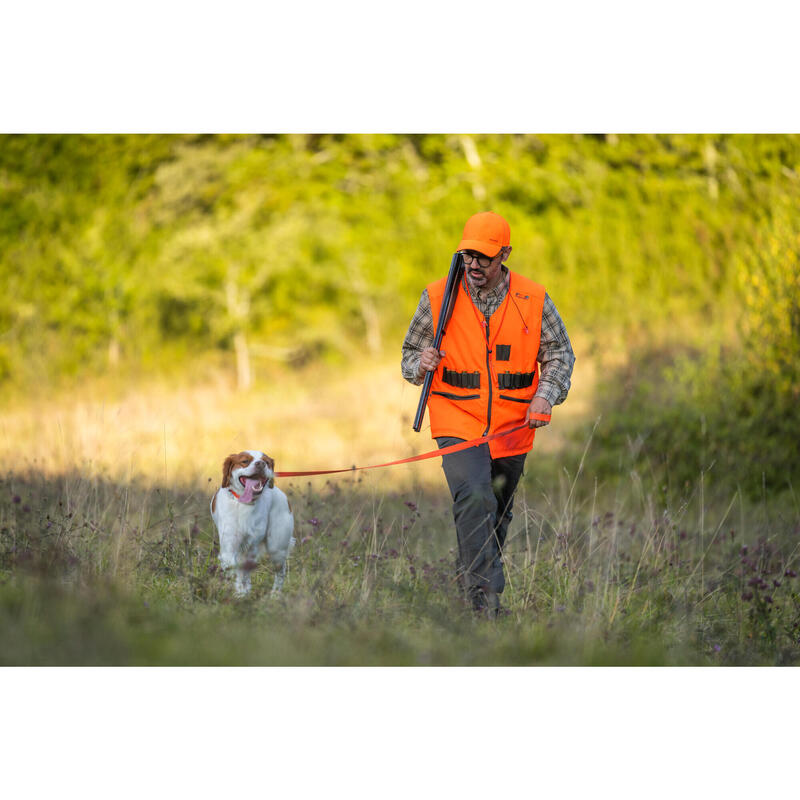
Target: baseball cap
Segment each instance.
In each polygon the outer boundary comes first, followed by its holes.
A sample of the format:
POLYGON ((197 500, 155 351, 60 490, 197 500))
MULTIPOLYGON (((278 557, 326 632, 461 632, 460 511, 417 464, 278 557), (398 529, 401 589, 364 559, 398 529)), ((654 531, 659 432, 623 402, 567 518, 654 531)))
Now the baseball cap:
POLYGON ((502 247, 510 246, 510 226, 504 218, 493 212, 481 212, 470 217, 464 228, 461 241, 457 250, 473 250, 491 257, 495 257, 502 247))

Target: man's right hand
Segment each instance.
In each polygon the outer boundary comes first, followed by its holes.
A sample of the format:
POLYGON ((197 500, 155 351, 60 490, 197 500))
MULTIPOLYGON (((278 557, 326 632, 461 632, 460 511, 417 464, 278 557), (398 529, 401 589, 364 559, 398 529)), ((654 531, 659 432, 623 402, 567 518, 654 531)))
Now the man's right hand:
POLYGON ((429 347, 422 350, 418 372, 420 378, 424 377, 426 372, 435 370, 437 367, 442 357, 446 355, 445 351, 438 352, 434 347, 429 347))

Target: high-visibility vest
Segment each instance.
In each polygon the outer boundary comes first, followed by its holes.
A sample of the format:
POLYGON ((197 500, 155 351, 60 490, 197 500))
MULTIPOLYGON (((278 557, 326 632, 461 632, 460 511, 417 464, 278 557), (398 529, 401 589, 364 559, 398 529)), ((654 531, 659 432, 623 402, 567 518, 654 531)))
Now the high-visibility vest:
MULTIPOLYGON (((545 288, 523 276, 509 270, 509 287, 505 298, 488 322, 474 304, 462 278, 457 297, 440 349, 446 353, 435 371, 428 403, 432 437, 451 436, 467 440, 510 429, 522 424, 539 382, 538 356, 545 288)), ((526 428, 518 432, 489 441, 492 458, 527 453, 533 444, 536 429, 526 428)), ((437 325, 446 282, 445 277, 427 286, 435 330, 437 325)))

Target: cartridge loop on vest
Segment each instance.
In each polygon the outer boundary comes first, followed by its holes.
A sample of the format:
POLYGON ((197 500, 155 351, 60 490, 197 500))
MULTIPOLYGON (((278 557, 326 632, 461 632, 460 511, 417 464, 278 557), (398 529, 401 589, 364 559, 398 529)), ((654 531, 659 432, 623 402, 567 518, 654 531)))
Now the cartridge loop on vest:
POLYGON ((443 367, 442 381, 447 384, 461 388, 474 389, 480 388, 480 371, 468 372, 465 371, 459 372, 451 370, 443 367))
POLYGON ((530 387, 533 383, 536 373, 535 371, 526 373, 506 371, 498 374, 498 385, 500 389, 517 389, 530 387))

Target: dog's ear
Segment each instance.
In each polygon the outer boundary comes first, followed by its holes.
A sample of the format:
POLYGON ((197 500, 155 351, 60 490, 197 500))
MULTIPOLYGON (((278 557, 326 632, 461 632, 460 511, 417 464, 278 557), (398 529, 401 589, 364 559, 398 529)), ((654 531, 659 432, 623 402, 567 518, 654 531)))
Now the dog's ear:
MULTIPOLYGON (((275 461, 270 457, 264 453, 264 458, 270 471, 274 472, 275 461)), ((274 476, 268 479, 267 485, 270 489, 274 488, 274 476)))
POLYGON ((223 463, 222 478, 222 488, 225 488, 229 486, 231 482, 231 473, 233 469, 234 463, 237 456, 235 453, 227 457, 223 463))

